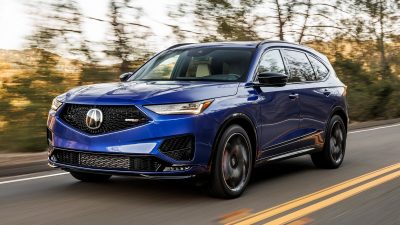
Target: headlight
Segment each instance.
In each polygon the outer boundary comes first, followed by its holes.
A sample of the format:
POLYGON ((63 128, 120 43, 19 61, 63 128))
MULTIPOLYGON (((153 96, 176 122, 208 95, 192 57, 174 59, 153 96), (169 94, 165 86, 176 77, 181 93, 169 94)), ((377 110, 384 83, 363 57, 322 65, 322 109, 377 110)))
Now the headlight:
POLYGON ((205 101, 201 101, 189 103, 169 104, 161 105, 151 105, 143 106, 146 108, 158 114, 164 115, 177 114, 199 114, 209 107, 213 100, 203 100, 205 101))
POLYGON ((51 107, 51 110, 56 111, 58 110, 63 103, 63 101, 62 103, 59 99, 58 101, 58 97, 57 97, 53 99, 51 107))

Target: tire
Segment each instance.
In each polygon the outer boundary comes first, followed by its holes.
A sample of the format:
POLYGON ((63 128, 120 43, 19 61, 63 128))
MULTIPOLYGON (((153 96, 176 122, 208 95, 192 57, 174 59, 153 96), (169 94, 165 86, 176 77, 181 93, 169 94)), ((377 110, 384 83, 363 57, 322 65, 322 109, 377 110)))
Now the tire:
POLYGON ((110 180, 111 175, 99 174, 90 173, 82 172, 70 171, 70 174, 75 178, 83 182, 103 182, 108 180, 109 178, 110 180))
POLYGON ((249 181, 253 165, 252 151, 249 137, 244 129, 238 125, 231 125, 223 133, 220 138, 217 145, 216 153, 213 159, 211 178, 209 184, 209 192, 212 196, 220 198, 227 198, 227 199, 239 197, 244 191, 249 181))
POLYGON ((346 145, 347 133, 344 122, 340 116, 334 115, 331 119, 328 126, 323 151, 316 153, 311 154, 311 158, 315 166, 319 168, 331 169, 335 169, 339 167, 342 163, 344 158, 346 145))

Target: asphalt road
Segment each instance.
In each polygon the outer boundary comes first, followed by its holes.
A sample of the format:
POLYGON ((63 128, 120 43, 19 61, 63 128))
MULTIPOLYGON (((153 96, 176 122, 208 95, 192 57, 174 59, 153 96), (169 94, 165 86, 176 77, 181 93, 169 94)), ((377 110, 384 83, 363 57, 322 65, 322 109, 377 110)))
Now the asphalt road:
POLYGON ((263 224, 373 224, 400 224, 400 162, 400 124, 370 129, 352 131, 349 135, 346 157, 343 166, 336 170, 328 170, 316 169, 308 156, 274 163, 257 169, 247 190, 241 198, 232 200, 211 199, 206 193, 187 182, 140 180, 127 177, 113 177, 108 183, 91 184, 79 182, 58 170, 4 178, 0 178, 0 224, 18 225, 23 224, 50 224, 55 225, 70 224, 175 224, 216 224, 220 223, 263 224))

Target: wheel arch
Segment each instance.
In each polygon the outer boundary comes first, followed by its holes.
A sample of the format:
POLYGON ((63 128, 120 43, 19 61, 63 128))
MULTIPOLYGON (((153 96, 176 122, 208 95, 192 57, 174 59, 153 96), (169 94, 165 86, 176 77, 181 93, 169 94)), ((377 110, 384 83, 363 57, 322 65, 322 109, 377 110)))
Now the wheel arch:
POLYGON ((346 112, 346 110, 339 106, 335 106, 337 107, 334 107, 332 111, 328 121, 327 124, 328 124, 330 119, 335 115, 337 115, 341 117, 345 125, 346 133, 348 129, 348 124, 349 120, 348 116, 346 112))
POLYGON ((258 143, 257 135, 257 131, 256 127, 250 117, 243 113, 234 113, 225 119, 223 123, 219 126, 216 137, 213 142, 212 147, 212 153, 208 164, 210 168, 212 167, 212 163, 216 153, 216 149, 218 145, 218 143, 225 129, 232 125, 236 124, 242 127, 247 133, 250 139, 252 149, 253 159, 253 165, 256 158, 257 147, 258 143))

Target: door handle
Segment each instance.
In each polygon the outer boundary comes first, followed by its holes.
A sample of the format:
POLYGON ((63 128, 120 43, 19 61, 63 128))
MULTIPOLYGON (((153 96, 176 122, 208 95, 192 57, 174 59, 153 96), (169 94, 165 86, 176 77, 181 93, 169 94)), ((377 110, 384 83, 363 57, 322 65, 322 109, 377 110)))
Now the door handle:
POLYGON ((326 88, 323 92, 324 95, 328 97, 329 95, 330 97, 331 92, 327 89, 326 88))
POLYGON ((289 95, 289 97, 291 100, 295 100, 299 98, 299 94, 295 93, 293 93, 289 95))

